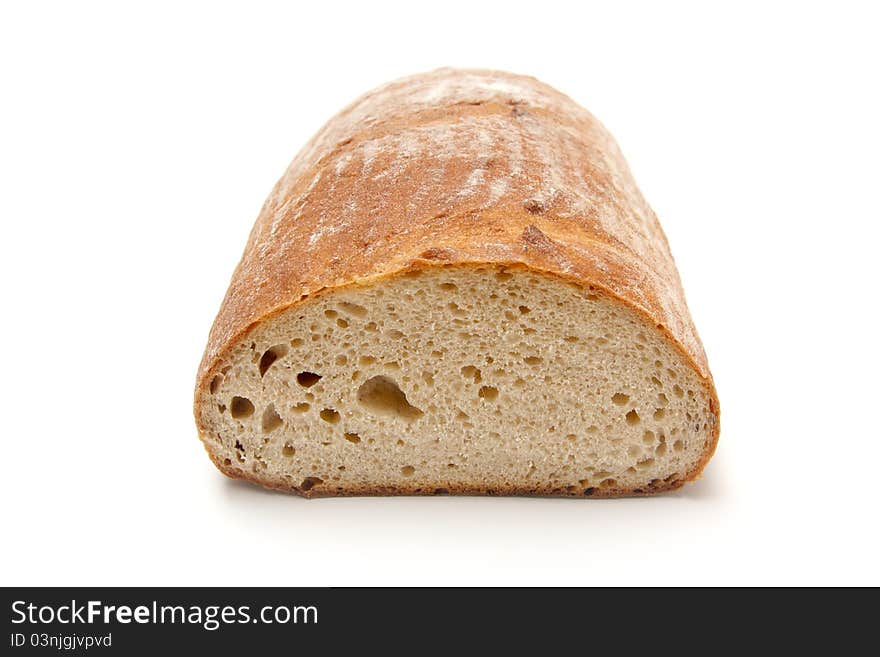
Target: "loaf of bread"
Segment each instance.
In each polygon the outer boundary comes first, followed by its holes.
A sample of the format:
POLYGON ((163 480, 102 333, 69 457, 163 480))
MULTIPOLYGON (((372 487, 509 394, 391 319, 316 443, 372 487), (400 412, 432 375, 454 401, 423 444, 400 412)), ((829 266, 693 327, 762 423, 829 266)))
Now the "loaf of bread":
POLYGON ((329 121, 298 154, 264 203, 211 331, 196 382, 195 413, 199 434, 213 462, 228 476, 307 496, 414 494, 516 494, 602 497, 649 494, 675 489, 698 476, 715 449, 719 431, 717 398, 704 351, 688 311, 676 267, 657 219, 641 195, 613 138, 593 116, 562 93, 532 78, 498 72, 444 69, 393 82, 366 94, 329 121))

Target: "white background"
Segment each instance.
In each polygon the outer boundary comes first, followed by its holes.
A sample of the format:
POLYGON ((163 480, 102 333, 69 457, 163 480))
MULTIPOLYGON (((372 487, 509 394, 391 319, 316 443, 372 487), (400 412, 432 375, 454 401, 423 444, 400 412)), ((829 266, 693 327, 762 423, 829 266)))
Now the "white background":
POLYGON ((706 3, 454 2, 436 3, 141 3, 4 3, 0 15, 0 214, 2 221, 2 525, 0 583, 7 585, 678 584, 880 584, 877 474, 880 459, 877 299, 880 165, 878 16, 870 3, 706 3), (209 329, 256 214, 269 190, 301 145, 336 111, 363 92, 392 78, 444 65, 498 68, 535 75, 587 106, 616 135, 642 189, 665 227, 716 379, 722 408, 720 446, 701 481, 667 497, 608 501, 535 499, 429 498, 303 500, 227 480, 214 469, 198 441, 191 413, 193 381, 209 329))

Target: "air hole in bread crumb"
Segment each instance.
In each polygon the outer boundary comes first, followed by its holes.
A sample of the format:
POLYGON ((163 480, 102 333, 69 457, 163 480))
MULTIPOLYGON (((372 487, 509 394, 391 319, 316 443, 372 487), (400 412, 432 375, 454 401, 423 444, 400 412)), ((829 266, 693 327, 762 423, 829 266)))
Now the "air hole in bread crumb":
POLYGON ((656 459, 652 458, 648 458, 637 463, 636 466, 637 469, 642 470, 647 469, 654 465, 656 459))
POLYGON ((343 437, 349 442, 356 444, 360 443, 361 439, 358 433, 351 432, 346 432, 343 437))
POLYGON ((542 358, 538 356, 529 356, 524 358, 523 357, 524 362, 529 365, 534 366, 540 365, 542 362, 542 358))
POLYGON ((664 393, 660 393, 658 396, 658 403, 662 406, 664 407, 668 405, 669 401, 667 397, 664 393))
POLYGON ((338 366, 344 366, 346 365, 348 360, 347 357, 343 354, 339 355, 335 358, 335 364, 338 366))
POLYGON ((530 313, 530 308, 524 305, 520 305, 518 308, 519 312, 524 315, 530 313))
POLYGON ((665 410, 661 408, 660 409, 656 409, 653 414, 653 419, 658 421, 663 419, 665 415, 665 410))
POLYGON ((673 450, 676 452, 680 452, 684 451, 684 443, 680 440, 676 440, 673 444, 673 450))
POLYGON ((405 394, 393 379, 379 375, 366 380, 359 388, 357 394, 358 402, 377 413, 394 416, 407 421, 412 421, 423 415, 423 411, 409 403, 405 394))
POLYGON ((492 386, 482 386, 477 393, 479 397, 490 401, 495 400, 498 396, 498 389, 492 386))
POLYGON ((286 458, 292 458, 295 454, 295 448, 291 445, 289 443, 285 443, 282 448, 282 455, 286 458))
POLYGON ((459 307, 457 303, 452 302, 447 305, 447 307, 453 315, 460 317, 465 315, 465 311, 459 307))
POLYGON ((227 458, 225 458, 224 461, 224 465, 229 466, 231 466, 232 462, 231 459, 227 458))
POLYGON ((221 414, 226 412, 226 405, 222 404, 218 404, 217 406, 218 410, 221 414))
POLYGON ((472 379, 474 383, 479 383, 482 381, 481 374, 481 370, 480 370, 474 366, 469 365, 461 368, 460 373, 466 378, 472 379))
POLYGON ((564 339, 565 342, 572 343, 577 343, 580 339, 576 336, 566 336, 564 339))
POLYGON ((415 467, 407 465, 401 468, 401 472, 404 476, 409 477, 413 475, 415 471, 415 467))
POLYGON ((446 291, 455 291, 459 288, 453 283, 447 282, 445 282, 440 284, 440 289, 446 291))
POLYGON ((243 418, 250 417, 254 412, 255 408, 253 404, 249 399, 243 397, 235 396, 231 399, 230 408, 230 412, 233 418, 243 418))
POLYGON ((320 418, 326 422, 331 424, 335 424, 339 422, 340 418, 340 414, 335 410, 331 408, 325 408, 320 411, 320 418))
POLYGON ((337 326, 344 329, 349 327, 349 322, 342 318, 338 318, 336 321, 337 326))
POLYGON ((506 281, 512 278, 514 276, 510 272, 503 270, 495 274, 496 279, 500 281, 506 281))
POLYGON ((360 357, 359 361, 362 366, 366 366, 376 363, 376 359, 373 357, 368 355, 364 355, 360 357))
POLYGON ((649 430, 646 430, 643 435, 643 442, 646 444, 653 444, 656 439, 654 432, 649 430))
POLYGON ((368 313, 366 308, 357 304, 346 302, 340 302, 338 305, 339 309, 344 313, 358 317, 365 317, 368 313))
POLYGON ((673 386, 673 391, 675 395, 679 398, 681 398, 684 396, 684 392, 682 388, 677 384, 673 386))
POLYGON ((659 457, 661 457, 665 455, 667 451, 667 447, 666 444, 662 443, 655 448, 655 454, 659 457))
POLYGON ((321 380, 322 376, 318 374, 308 371, 304 371, 297 374, 297 381, 300 386, 308 388, 314 385, 321 380))
POLYGON ((275 408, 274 404, 270 403, 263 412, 262 419, 262 428, 265 433, 271 432, 282 424, 282 420, 275 408))
POLYGON ((260 377, 264 376, 266 372, 277 359, 286 355, 288 351, 287 345, 280 344, 272 347, 263 353, 259 362, 259 367, 260 377))
POLYGON ((633 409, 628 412, 625 417, 626 421, 629 425, 636 425, 640 423, 640 418, 637 412, 633 409))
POLYGON ((317 477, 306 477, 302 482, 300 486, 301 490, 308 491, 312 489, 316 486, 324 483, 323 480, 317 477))
POLYGON ((625 394, 617 392, 612 397, 613 403, 620 406, 627 404, 629 401, 629 396, 625 394))
POLYGON ((298 413, 303 413, 307 412, 310 408, 310 404, 305 402, 296 404, 293 408, 293 410, 298 413))
POLYGON ((211 394, 216 393, 223 380, 223 376, 219 374, 212 378, 209 388, 211 394))
POLYGON ((387 335, 393 339, 397 340, 401 339, 406 336, 403 332, 397 329, 392 329, 387 332, 387 335))

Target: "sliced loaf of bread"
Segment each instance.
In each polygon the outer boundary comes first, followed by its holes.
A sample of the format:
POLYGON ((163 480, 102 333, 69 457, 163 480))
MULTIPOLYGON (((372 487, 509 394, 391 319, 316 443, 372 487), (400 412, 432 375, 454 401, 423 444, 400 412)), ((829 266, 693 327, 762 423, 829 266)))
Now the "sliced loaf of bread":
POLYGON ((649 494, 677 488, 700 473, 715 449, 719 431, 717 398, 703 348, 690 318, 676 268, 658 221, 640 194, 613 139, 596 119, 566 96, 531 78, 497 72, 444 69, 391 83, 363 96, 325 125, 294 160, 265 203, 213 327, 196 381, 195 414, 200 436, 215 465, 227 475, 307 496, 369 494, 528 494, 600 497, 649 494))

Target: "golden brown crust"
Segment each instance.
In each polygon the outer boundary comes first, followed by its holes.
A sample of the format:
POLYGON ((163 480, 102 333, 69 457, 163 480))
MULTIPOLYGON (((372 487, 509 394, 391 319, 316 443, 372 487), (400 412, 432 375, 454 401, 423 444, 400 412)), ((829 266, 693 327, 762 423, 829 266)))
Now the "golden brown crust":
MULTIPOLYGON (((689 314, 677 270, 658 220, 639 192, 613 138, 595 118, 569 98, 532 78, 498 72, 443 69, 394 82, 368 93, 332 119, 298 154, 263 206, 212 329, 197 379, 196 400, 229 350, 257 323, 323 290, 384 278, 411 269, 434 265, 500 264, 518 266, 602 289, 642 314, 671 340, 703 380, 717 419, 718 402, 705 354, 689 314)), ((568 494, 555 491, 477 488, 450 492, 497 494, 568 494)), ((720 427, 716 419, 714 438, 699 466, 683 479, 695 479, 714 452, 720 427)), ((339 491, 339 494, 409 494, 413 491, 339 491)), ((594 497, 638 493, 604 488, 594 497)), ((681 479, 662 491, 681 486, 681 479)))

